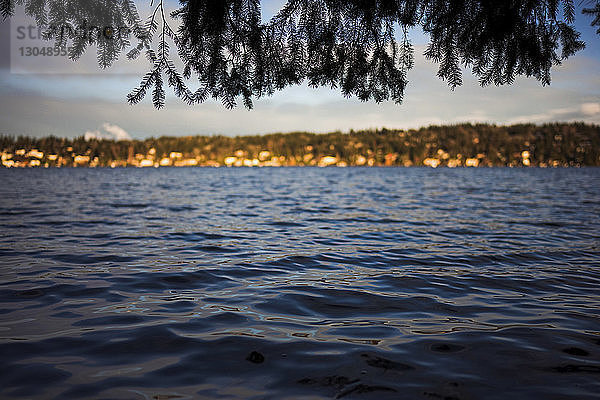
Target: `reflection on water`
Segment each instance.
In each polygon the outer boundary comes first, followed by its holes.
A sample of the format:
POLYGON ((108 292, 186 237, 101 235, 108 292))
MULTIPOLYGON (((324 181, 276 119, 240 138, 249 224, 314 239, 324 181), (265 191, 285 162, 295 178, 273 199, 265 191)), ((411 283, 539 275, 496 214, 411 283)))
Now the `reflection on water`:
POLYGON ((541 398, 596 398, 600 390, 600 170, 478 169, 199 169, 137 170, 0 170, 4 194, 0 201, 0 260, 2 272, 0 291, 0 398, 374 398, 470 399, 541 398))

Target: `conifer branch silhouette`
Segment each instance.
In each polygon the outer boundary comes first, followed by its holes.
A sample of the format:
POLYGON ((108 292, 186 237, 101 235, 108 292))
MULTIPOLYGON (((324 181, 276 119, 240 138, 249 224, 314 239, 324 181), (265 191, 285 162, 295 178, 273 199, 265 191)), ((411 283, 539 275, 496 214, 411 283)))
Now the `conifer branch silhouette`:
MULTIPOLYGON (((500 1, 460 0, 289 0, 269 22, 261 21, 260 0, 181 0, 179 8, 169 12, 163 0, 151 0, 152 13, 144 24, 132 0, 0 0, 0 11, 5 18, 13 14, 17 4, 41 26, 74 27, 70 29, 49 30, 46 36, 60 46, 72 48, 68 56, 76 61, 90 45, 96 45, 98 64, 107 69, 126 49, 129 60, 144 53, 152 67, 127 97, 130 104, 140 103, 151 90, 154 107, 161 108, 165 105, 165 83, 187 104, 199 104, 211 98, 221 101, 226 108, 234 108, 240 98, 246 108, 252 108, 254 99, 269 95, 288 86, 306 82, 313 87, 326 86, 340 90, 345 97, 355 96, 361 100, 402 102, 407 84, 407 73, 414 65, 414 49, 407 34, 411 29, 419 27, 431 38, 423 55, 440 65, 437 73, 452 89, 461 85, 463 68, 470 68, 482 86, 511 84, 517 76, 533 77, 545 85, 551 82, 551 68, 585 47, 574 27, 575 7, 573 0, 504 0, 500 1), (118 32, 104 32, 100 35, 78 35, 75 27, 87 21, 98 27, 128 27, 130 36, 118 32), (195 91, 188 86, 190 81, 198 82, 195 91), (175 48, 177 60, 172 57, 171 48, 175 48)), ((583 13, 593 17, 592 26, 600 26, 600 0, 587 1, 583 13)))

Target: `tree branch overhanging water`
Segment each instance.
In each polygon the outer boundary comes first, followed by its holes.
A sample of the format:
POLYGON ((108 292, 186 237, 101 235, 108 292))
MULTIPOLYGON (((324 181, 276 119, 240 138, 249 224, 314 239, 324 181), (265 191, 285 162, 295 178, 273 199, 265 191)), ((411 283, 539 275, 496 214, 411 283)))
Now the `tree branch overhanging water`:
MULTIPOLYGON (((128 97, 130 104, 138 104, 151 90, 153 104, 159 109, 165 105, 165 85, 170 86, 177 97, 189 104, 199 104, 210 98, 218 99, 228 108, 234 108, 241 97, 246 108, 252 108, 254 99, 269 95, 288 86, 307 81, 312 87, 325 86, 337 89, 346 97, 355 96, 362 100, 402 102, 407 84, 407 73, 414 65, 413 46, 408 35, 410 29, 420 27, 430 38, 425 57, 439 64, 437 75, 453 88, 462 84, 462 68, 470 68, 482 86, 511 84, 517 76, 533 77, 545 85, 551 83, 551 68, 585 47, 574 27, 575 7, 573 0, 522 1, 442 0, 351 0, 289 0, 270 21, 262 22, 260 0, 182 0, 178 8, 170 11, 163 0, 151 0, 152 12, 144 23, 133 0, 1 0, 0 11, 5 18, 13 14, 15 5, 23 6, 27 14, 34 17, 39 26, 74 27, 90 20, 96 27, 127 27, 129 35, 123 35, 121 29, 103 29, 96 35, 78 35, 75 29, 48 30, 46 37, 64 49, 71 42, 69 57, 76 61, 89 45, 97 45, 98 64, 106 69, 125 51, 131 60, 144 53, 152 67, 128 97)), ((592 26, 600 26, 600 1, 587 2, 583 12, 593 17, 592 26)))

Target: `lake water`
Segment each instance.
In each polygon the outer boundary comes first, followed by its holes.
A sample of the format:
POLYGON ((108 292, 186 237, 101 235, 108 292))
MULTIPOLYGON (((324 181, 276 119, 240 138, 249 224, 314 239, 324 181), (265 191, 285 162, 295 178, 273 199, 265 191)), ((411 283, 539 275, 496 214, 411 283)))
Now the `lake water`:
POLYGON ((359 399, 600 399, 600 169, 263 168, 259 169, 62 169, 0 170, 3 195, 0 199, 0 398, 182 399, 186 398, 359 399))

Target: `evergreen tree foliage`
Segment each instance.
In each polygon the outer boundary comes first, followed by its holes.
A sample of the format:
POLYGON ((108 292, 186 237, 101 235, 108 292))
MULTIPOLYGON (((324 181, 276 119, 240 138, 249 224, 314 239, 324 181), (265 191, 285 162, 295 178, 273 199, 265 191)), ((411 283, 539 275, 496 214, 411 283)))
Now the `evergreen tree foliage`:
MULTIPOLYGON (((61 46, 72 43, 70 57, 76 59, 92 44, 96 44, 99 65, 106 68, 126 49, 128 58, 135 58, 144 52, 152 67, 128 97, 130 104, 139 103, 150 91, 155 107, 162 108, 165 102, 165 85, 170 86, 179 97, 189 104, 202 103, 208 98, 218 99, 228 108, 235 107, 240 98, 247 108, 252 108, 252 100, 306 80, 312 86, 327 86, 339 89, 344 96, 379 102, 386 100, 402 101, 407 83, 407 71, 413 67, 413 47, 407 33, 414 28, 420 28, 431 38, 424 55, 439 64, 437 75, 453 88, 461 84, 463 67, 470 68, 483 86, 511 84, 517 76, 533 77, 545 85, 551 82, 551 68, 584 47, 574 26, 575 8, 572 0, 289 0, 268 23, 261 20, 260 0, 180 0, 179 8, 168 11, 164 0, 152 0, 153 10, 146 22, 142 21, 132 0, 0 0, 0 11, 4 17, 13 14, 15 4, 24 6, 26 13, 34 17, 40 26, 76 27, 88 20, 100 30, 98 35, 79 35, 76 29, 49 29, 46 34, 61 46), (120 27, 129 27, 129 35, 122 34, 120 27)), ((592 26, 600 26, 600 1, 593 0, 583 12, 592 16, 592 26)))
POLYGON ((594 6, 589 8, 584 8, 582 12, 585 14, 592 16, 594 18, 591 24, 591 26, 598 27, 597 32, 595 33, 600 34, 600 1, 596 1, 593 5, 594 1, 589 1, 589 5, 594 6))

